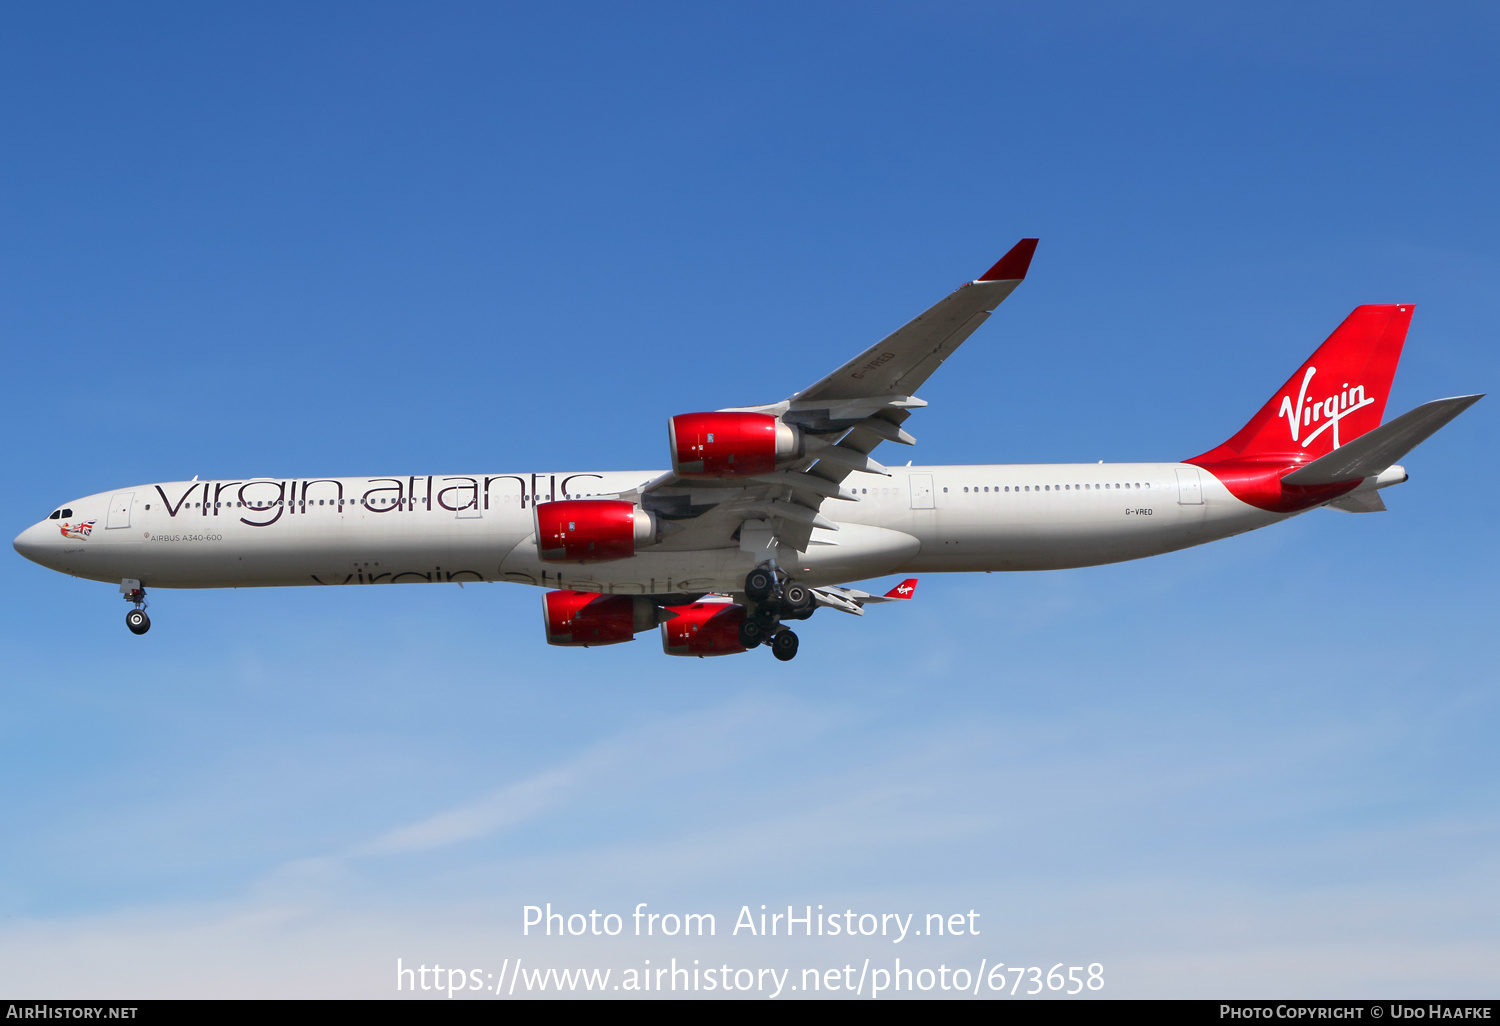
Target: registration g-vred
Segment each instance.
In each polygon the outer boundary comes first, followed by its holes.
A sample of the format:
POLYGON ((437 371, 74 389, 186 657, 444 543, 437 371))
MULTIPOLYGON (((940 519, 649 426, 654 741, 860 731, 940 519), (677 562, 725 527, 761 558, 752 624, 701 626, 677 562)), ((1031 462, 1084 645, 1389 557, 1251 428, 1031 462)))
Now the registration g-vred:
POLYGON ((250 478, 134 485, 71 500, 17 537, 14 548, 43 567, 119 586, 129 602, 128 627, 145 634, 147 589, 313 585, 323 587, 500 581, 543 587, 545 639, 561 646, 609 646, 658 627, 666 654, 690 656, 728 655, 766 644, 781 661, 795 657, 799 639, 788 625, 825 608, 859 616, 869 604, 912 599, 918 573, 1039 570, 1090 566, 1155 555, 1265 527, 1321 506, 1356 513, 1382 511, 1380 490, 1407 480, 1399 459, 1481 397, 1474 395, 1435 400, 1382 424, 1386 401, 1412 315, 1411 304, 1358 306, 1245 426, 1226 442, 1181 462, 886 467, 871 456, 881 444, 913 445, 906 421, 926 404, 915 392, 1025 279, 1037 241, 1025 238, 990 269, 843 366, 780 403, 672 415, 666 435, 671 470, 392 475, 387 477, 250 478), (862 590, 852 584, 886 574, 906 578, 889 589, 862 590))

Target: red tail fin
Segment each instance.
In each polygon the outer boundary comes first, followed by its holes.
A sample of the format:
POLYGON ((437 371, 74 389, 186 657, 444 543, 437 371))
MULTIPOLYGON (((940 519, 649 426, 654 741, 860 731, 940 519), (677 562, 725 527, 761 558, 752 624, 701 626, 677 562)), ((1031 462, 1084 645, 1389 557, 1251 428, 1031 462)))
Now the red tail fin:
POLYGON ((1302 463, 1318 458, 1380 424, 1414 307, 1409 304, 1358 306, 1246 426, 1224 444, 1186 462, 1203 463, 1242 458, 1286 457, 1289 464, 1302 463))

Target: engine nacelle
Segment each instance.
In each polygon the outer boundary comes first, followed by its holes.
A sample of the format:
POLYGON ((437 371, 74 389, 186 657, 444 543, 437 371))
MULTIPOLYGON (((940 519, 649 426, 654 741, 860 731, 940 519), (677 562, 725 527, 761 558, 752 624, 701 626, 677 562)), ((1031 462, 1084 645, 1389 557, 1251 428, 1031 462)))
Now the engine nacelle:
POLYGON ((663 650, 667 655, 686 656, 714 656, 740 653, 746 650, 739 640, 738 632, 746 614, 745 606, 724 602, 698 602, 683 606, 667 607, 666 612, 670 617, 661 623, 663 650))
POLYGON ((669 420, 669 441, 674 473, 681 477, 698 478, 742 477, 773 472, 778 465, 794 461, 801 451, 801 440, 797 429, 768 414, 741 412, 711 412, 679 415, 669 420))
POLYGON ((651 600, 640 596, 616 595, 571 591, 548 591, 543 597, 546 640, 551 645, 581 647, 609 645, 633 640, 635 634, 653 628, 658 621, 657 606, 651 600))
POLYGON ((534 508, 537 547, 540 559, 550 562, 591 563, 632 557, 637 549, 655 541, 656 525, 653 515, 626 501, 583 499, 539 503, 534 508))

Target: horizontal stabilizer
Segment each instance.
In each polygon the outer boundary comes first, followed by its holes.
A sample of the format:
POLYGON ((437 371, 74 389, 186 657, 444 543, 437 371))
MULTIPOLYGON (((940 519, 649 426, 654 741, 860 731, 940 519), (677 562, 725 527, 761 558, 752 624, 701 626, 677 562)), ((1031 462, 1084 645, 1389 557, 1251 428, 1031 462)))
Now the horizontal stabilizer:
POLYGON ((1352 513, 1384 512, 1387 508, 1378 492, 1359 492, 1343 496, 1327 504, 1329 508, 1352 513))
POLYGON ((1282 478, 1284 484, 1305 487, 1351 481, 1380 474, 1482 397, 1482 394, 1436 400, 1422 405, 1385 424, 1371 430, 1282 478))

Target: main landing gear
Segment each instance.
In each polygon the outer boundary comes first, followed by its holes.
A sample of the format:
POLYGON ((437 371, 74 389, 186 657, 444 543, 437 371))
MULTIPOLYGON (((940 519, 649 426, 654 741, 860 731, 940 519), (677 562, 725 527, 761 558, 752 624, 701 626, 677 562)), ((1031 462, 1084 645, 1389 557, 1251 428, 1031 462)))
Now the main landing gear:
POLYGON ((816 605, 812 590, 790 579, 781 571, 773 567, 758 567, 747 574, 744 593, 753 605, 739 629, 739 641, 747 650, 769 642, 773 654, 779 661, 789 661, 795 657, 799 646, 798 636, 784 625, 783 621, 807 619, 815 612, 816 605))
POLYGON ((144 635, 150 628, 150 621, 145 611, 146 601, 146 592, 138 580, 124 580, 121 585, 121 591, 125 600, 132 603, 134 607, 126 615, 127 628, 135 635, 144 635))

